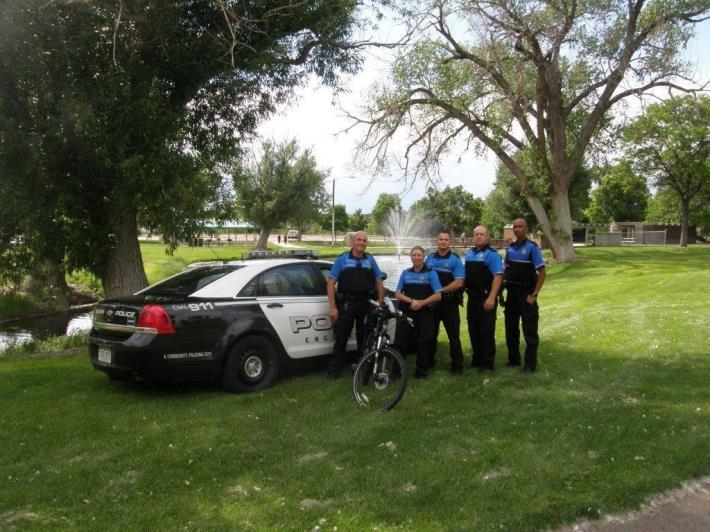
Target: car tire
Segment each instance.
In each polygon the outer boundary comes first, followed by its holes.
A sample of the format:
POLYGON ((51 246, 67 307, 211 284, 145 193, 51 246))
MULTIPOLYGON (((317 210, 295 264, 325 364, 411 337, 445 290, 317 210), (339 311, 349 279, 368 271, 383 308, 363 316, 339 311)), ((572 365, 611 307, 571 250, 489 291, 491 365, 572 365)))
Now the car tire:
POLYGON ((223 388, 231 392, 247 392, 263 390, 273 385, 279 374, 279 360, 273 345, 266 339, 260 336, 249 336, 238 341, 231 350, 225 363, 221 380, 223 388))

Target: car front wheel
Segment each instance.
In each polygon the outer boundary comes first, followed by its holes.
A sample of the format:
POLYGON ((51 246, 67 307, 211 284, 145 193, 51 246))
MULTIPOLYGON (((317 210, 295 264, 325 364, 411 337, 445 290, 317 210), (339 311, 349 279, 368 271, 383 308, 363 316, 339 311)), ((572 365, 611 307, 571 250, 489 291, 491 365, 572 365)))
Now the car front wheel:
POLYGON ((279 372, 279 363, 277 354, 272 344, 265 338, 258 336, 251 336, 239 340, 231 350, 224 367, 222 379, 222 386, 227 390, 233 392, 243 392, 263 390, 274 384, 279 372))

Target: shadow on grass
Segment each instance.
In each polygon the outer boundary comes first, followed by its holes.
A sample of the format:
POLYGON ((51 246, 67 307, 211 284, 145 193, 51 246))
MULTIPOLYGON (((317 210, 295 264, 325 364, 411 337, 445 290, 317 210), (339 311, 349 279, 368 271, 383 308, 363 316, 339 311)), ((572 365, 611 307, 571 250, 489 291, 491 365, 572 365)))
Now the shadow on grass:
MULTIPOLYGON (((4 472, 13 478, 28 479, 51 464, 51 475, 42 476, 47 496, 39 496, 40 483, 0 488, 0 512, 32 506, 35 511, 51 514, 58 506, 75 526, 149 528, 153 526, 227 529, 276 528, 312 529, 316 526, 352 530, 400 527, 413 530, 486 529, 539 530, 632 508, 651 495, 710 472, 710 362, 699 343, 644 356, 571 349, 567 342, 542 338, 539 372, 531 376, 502 367, 504 349, 498 344, 498 368, 494 374, 478 375, 467 368, 463 376, 451 376, 443 363, 426 381, 411 381, 403 400, 394 411, 384 415, 358 409, 351 400, 348 380, 325 381, 315 366, 284 378, 273 388, 256 394, 232 395, 213 387, 114 384, 73 358, 14 364, 0 429, 7 438, 4 472)), ((449 356, 445 341, 439 347, 439 361, 449 356)))

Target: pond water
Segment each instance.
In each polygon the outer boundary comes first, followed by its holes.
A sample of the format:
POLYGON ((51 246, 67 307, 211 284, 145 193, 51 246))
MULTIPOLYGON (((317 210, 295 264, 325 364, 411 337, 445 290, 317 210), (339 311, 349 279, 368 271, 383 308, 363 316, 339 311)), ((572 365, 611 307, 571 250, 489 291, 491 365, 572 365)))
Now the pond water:
POLYGON ((44 340, 56 336, 69 335, 88 331, 91 327, 91 313, 84 310, 60 312, 47 316, 16 320, 0 324, 0 351, 14 345, 25 343, 35 340, 44 340))
MULTIPOLYGON (((43 340, 55 336, 67 335, 88 332, 91 327, 91 312, 83 310, 77 311, 61 312, 42 317, 17 320, 0 324, 0 352, 10 346, 37 340, 43 340)), ((407 253, 400 256, 394 255, 377 255, 376 259, 382 271, 388 275, 384 285, 394 291, 402 271, 412 265, 407 253)))

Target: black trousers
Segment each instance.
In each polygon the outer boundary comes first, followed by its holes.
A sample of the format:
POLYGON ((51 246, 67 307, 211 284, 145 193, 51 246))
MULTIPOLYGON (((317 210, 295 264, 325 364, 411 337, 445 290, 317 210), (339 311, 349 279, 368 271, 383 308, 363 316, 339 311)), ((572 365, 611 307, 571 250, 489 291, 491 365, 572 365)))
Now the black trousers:
POLYGON ((529 288, 513 286, 508 286, 505 308, 505 322, 506 344, 508 352, 508 363, 512 365, 520 365, 521 361, 520 348, 520 324, 522 320, 522 329, 526 345, 524 362, 526 368, 535 369, 537 365, 537 353, 539 342, 538 330, 539 310, 537 302, 530 305, 526 300, 527 296, 532 293, 533 288, 529 288))
POLYGON ((467 306, 467 321, 472 350, 472 366, 482 369, 494 369, 495 353, 496 349, 495 342, 495 329, 497 314, 497 300, 493 310, 487 311, 483 307, 486 297, 485 295, 477 296, 473 296, 469 295, 467 306))
POLYGON ((435 332, 434 325, 434 311, 430 308, 426 308, 422 310, 407 313, 408 317, 412 318, 414 322, 412 327, 405 321, 400 321, 397 326, 395 345, 396 349, 403 355, 407 352, 407 347, 413 340, 416 347, 417 358, 416 359, 416 367, 418 373, 426 373, 429 366, 429 362, 432 355, 432 341, 435 332))
POLYGON ((329 365, 329 372, 334 373, 340 373, 347 364, 354 362, 353 358, 347 354, 347 344, 354 325, 356 329, 357 353, 358 358, 362 352, 364 339, 367 331, 367 325, 366 320, 369 310, 369 303, 366 301, 353 303, 337 303, 339 316, 334 325, 335 342, 331 359, 329 365))
POLYGON ((452 368, 463 368, 463 353, 460 338, 460 318, 458 300, 455 298, 443 300, 434 307, 434 336, 432 342, 431 356, 429 362, 429 367, 434 367, 437 347, 437 338, 442 321, 449 341, 449 352, 452 368))

